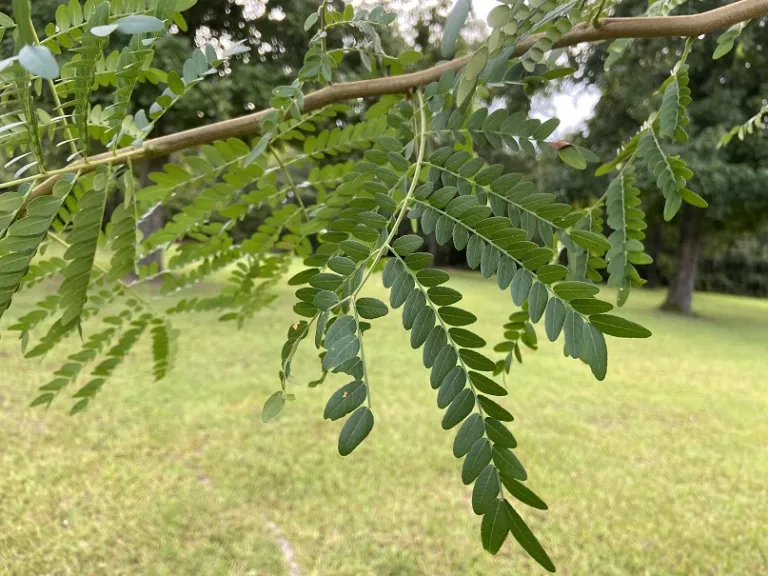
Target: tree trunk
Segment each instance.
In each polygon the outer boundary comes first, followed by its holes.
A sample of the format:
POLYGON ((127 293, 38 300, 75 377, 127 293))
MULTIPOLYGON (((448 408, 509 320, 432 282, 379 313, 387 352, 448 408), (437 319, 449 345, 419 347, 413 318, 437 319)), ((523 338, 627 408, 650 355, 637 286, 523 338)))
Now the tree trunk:
POLYGON ((442 263, 439 260, 439 247, 436 238, 434 234, 430 234, 426 236, 426 251, 430 253, 433 257, 434 265, 438 265, 442 263))
POLYGON ((680 214, 680 223, 677 256, 677 268, 670 284, 666 299, 662 306, 663 310, 671 311, 690 315, 699 254, 699 227, 701 215, 700 210, 685 203, 680 214))
MULTIPOLYGON (((165 223, 165 217, 164 210, 162 205, 158 205, 139 222, 138 227, 142 233, 144 238, 161 229, 165 223)), ((166 157, 148 159, 140 165, 140 188, 143 188, 154 184, 149 178, 150 173, 161 170, 167 159, 166 157)), ((150 267, 154 263, 156 263, 158 272, 163 270, 163 251, 158 249, 144 257, 139 261, 138 265, 150 267)))

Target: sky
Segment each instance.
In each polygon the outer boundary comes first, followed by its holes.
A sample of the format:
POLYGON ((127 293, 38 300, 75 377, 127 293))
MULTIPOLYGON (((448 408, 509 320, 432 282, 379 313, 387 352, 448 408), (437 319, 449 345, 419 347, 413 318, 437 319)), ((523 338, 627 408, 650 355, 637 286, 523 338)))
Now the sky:
POLYGON ((489 11, 495 6, 499 4, 496 0, 473 0, 473 7, 478 18, 485 20, 489 11))

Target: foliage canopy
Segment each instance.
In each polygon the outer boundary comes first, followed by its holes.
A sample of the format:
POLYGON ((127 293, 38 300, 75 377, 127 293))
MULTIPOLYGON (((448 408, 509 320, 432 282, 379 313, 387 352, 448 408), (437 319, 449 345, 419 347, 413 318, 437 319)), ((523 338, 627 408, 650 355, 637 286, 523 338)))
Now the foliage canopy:
MULTIPOLYGON (((659 89, 659 105, 632 139, 598 173, 616 172, 604 195, 589 209, 575 209, 498 164, 488 164, 476 150, 488 146, 536 157, 557 157, 578 171, 599 160, 590 150, 551 139, 559 121, 530 119, 524 112, 492 107, 494 96, 516 87, 538 85, 573 73, 559 64, 560 48, 605 34, 614 23, 602 19, 605 3, 552 0, 502 3, 489 14, 490 35, 468 56, 437 67, 435 78, 401 74, 422 59, 418 51, 387 54, 380 35, 396 18, 380 7, 367 11, 324 1, 304 24, 309 47, 292 83, 273 89, 271 109, 258 115, 260 134, 252 143, 240 139, 254 127, 223 123, 208 142, 152 175, 154 185, 136 190, 132 161, 174 151, 202 144, 190 132, 149 140, 158 120, 188 93, 246 50, 241 43, 218 42, 195 49, 179 71, 152 67, 158 40, 171 25, 184 29, 189 0, 71 0, 59 7, 40 36, 31 21, 29 0, 13 0, 13 15, 0 14, 0 30, 13 33, 15 53, 0 63, 1 144, 16 174, 0 197, 0 314, 8 315, 15 294, 45 279, 63 278, 56 291, 10 325, 29 359, 49 354, 63 339, 79 333, 82 350, 69 356, 31 404, 47 406, 74 386, 72 414, 86 410, 130 351, 145 337, 151 340, 155 378, 164 378, 173 363, 175 314, 219 310, 221 321, 240 326, 272 301, 279 281, 295 287, 297 321, 289 327, 279 362, 278 390, 265 401, 263 420, 275 419, 295 397, 294 361, 300 346, 316 346, 320 376, 308 386, 321 386, 329 373, 345 374, 352 380, 330 395, 323 417, 343 421, 337 448, 342 456, 355 451, 374 428, 374 409, 365 358, 365 334, 379 318, 399 308, 410 348, 420 351, 447 430, 456 429, 453 456, 463 459, 461 481, 473 485, 472 508, 481 518, 482 547, 495 555, 509 534, 543 567, 554 572, 554 565, 517 510, 520 504, 546 510, 544 502, 524 484, 529 476, 514 452, 518 442, 507 427, 514 417, 498 400, 507 394, 506 377, 526 349, 538 348, 537 324, 552 343, 562 337, 564 355, 582 362, 602 381, 609 365, 606 337, 647 338, 649 330, 613 313, 613 304, 597 298, 600 280, 618 288, 618 307, 642 281, 634 266, 649 262, 643 245, 645 222, 634 177, 638 169, 650 173, 665 199, 664 217, 671 220, 684 202, 703 208, 707 202, 686 185, 693 172, 667 147, 687 141, 687 107, 691 101, 686 59, 696 43, 689 39, 679 60, 659 89), (433 267, 421 235, 402 232, 408 225, 464 252, 468 266, 509 293, 516 310, 502 324, 504 338, 488 353, 485 340, 471 329, 477 318, 461 305, 462 294, 449 286, 449 274, 433 267), (144 297, 135 286, 159 277, 166 295, 194 285, 219 270, 228 272, 228 284, 214 297, 180 297, 169 309, 144 297), (186 189, 198 190, 195 200, 158 231, 142 239, 136 229, 143 214, 186 189), (312 95, 313 88, 332 85, 349 54, 358 56, 379 84, 339 85, 312 95), (227 232, 253 210, 268 207, 271 214, 252 236, 236 244, 227 232), (136 265, 143 255, 181 241, 166 271, 136 265), (166 86, 146 109, 132 108, 132 94, 146 80, 166 86), (361 295, 367 281, 379 270, 390 293, 389 303, 361 295), (347 121, 360 112, 340 102, 353 96, 372 96, 358 121, 347 121), (108 196, 120 192, 123 200, 104 226, 108 196), (70 150, 65 165, 54 169, 48 162, 61 146, 70 150), (107 267, 96 262, 99 245, 112 251, 107 267), (298 256, 305 268, 288 278, 290 264, 298 256), (317 192, 313 206, 302 201, 305 187, 317 192), (64 246, 63 257, 45 255, 51 244, 64 246), (340 46, 329 42, 333 30, 342 31, 340 46), (53 109, 44 109, 43 93, 53 99, 53 109), (116 37, 122 37, 121 49, 110 49, 116 37)), ((468 12, 468 2, 459 0, 446 25, 442 51, 449 55, 468 12)), ((734 45, 730 28, 715 52, 717 58, 734 45)), ((757 14, 768 11, 763 0, 741 0, 757 14)))

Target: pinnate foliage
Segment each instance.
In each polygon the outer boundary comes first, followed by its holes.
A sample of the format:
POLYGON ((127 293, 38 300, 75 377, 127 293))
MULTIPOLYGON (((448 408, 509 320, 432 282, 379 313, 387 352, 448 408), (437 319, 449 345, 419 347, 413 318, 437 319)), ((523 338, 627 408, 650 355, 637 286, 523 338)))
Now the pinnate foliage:
MULTIPOLYGON (((690 90, 686 60, 692 41, 660 90, 659 110, 598 174, 618 170, 602 198, 588 208, 576 208, 482 155, 490 148, 533 158, 556 157, 577 170, 599 160, 589 150, 552 139, 560 121, 531 119, 524 111, 489 106, 511 86, 534 86, 574 72, 557 66, 556 41, 603 9, 603 3, 553 0, 500 4, 488 16, 489 36, 472 50, 465 65, 420 88, 383 95, 364 110, 334 102, 308 109, 305 96, 338 80, 340 62, 353 54, 372 75, 398 76, 422 57, 417 51, 387 54, 380 38, 396 17, 382 8, 336 10, 326 1, 304 23, 311 45, 294 82, 274 89, 269 110, 260 115, 260 133, 252 139, 226 137, 181 154, 149 177, 154 184, 136 191, 132 163, 158 153, 148 141, 158 120, 192 89, 246 49, 236 44, 224 52, 208 45, 195 50, 179 70, 162 71, 151 66, 158 40, 192 3, 170 0, 62 3, 39 39, 29 17, 29 1, 15 0, 13 17, 0 14, 0 33, 14 28, 16 54, 0 63, 2 121, 0 142, 17 174, 0 197, 0 316, 7 315, 15 294, 48 279, 59 281, 58 288, 10 325, 28 358, 50 354, 66 337, 81 335, 80 349, 67 357, 31 404, 50 407, 66 388, 73 390, 72 414, 85 410, 141 339, 149 340, 154 378, 161 380, 172 369, 177 336, 170 319, 176 314, 212 311, 238 328, 277 298, 276 285, 285 283, 295 291, 292 321, 274 368, 276 391, 266 400, 261 419, 271 422, 298 399, 294 364, 302 347, 314 347, 319 375, 306 386, 331 388, 322 417, 339 426, 338 452, 345 457, 357 451, 374 432, 376 383, 365 362, 379 319, 398 311, 405 346, 419 354, 426 372, 413 377, 433 389, 443 429, 454 434, 452 451, 471 496, 483 548, 495 555, 509 535, 547 571, 555 566, 520 514, 525 505, 542 511, 548 506, 529 486, 528 472, 517 456, 512 414, 504 404, 511 368, 539 347, 539 334, 561 345, 564 356, 580 360, 599 381, 607 377, 609 338, 648 338, 650 331, 614 313, 612 304, 599 298, 602 280, 617 288, 619 307, 642 281, 635 266, 650 263, 643 246, 645 222, 635 171, 644 166, 665 198, 665 218, 671 219, 684 201, 703 208, 705 201, 686 186, 694 174, 665 147, 685 143, 690 90), (502 337, 491 350, 462 294, 424 248, 425 234, 462 252, 469 268, 498 287, 502 337), (182 295, 166 310, 143 296, 140 284, 159 278, 161 294, 177 293, 217 273, 226 274, 226 284, 214 295, 182 295), (194 197, 159 230, 143 238, 137 225, 150 210, 173 201, 183 192, 194 197), (133 110, 132 95, 142 81, 165 85, 148 110, 133 110), (251 235, 235 242, 231 229, 257 209, 267 215, 251 235), (165 271, 138 264, 143 255, 171 246, 175 249, 165 271), (48 151, 60 145, 69 148, 68 165, 57 169, 47 165, 48 151), (365 294, 367 284, 378 272, 389 296, 383 301, 365 294), (342 29, 345 44, 330 47, 328 30, 342 29), (100 264, 97 251, 102 245, 112 251, 107 266, 100 264), (104 221, 108 201, 119 193, 109 224, 104 221), (50 244, 63 246, 63 256, 46 256, 50 244), (56 109, 44 110, 43 89, 49 93, 56 109), (513 58, 516 48, 534 35, 526 52, 513 58), (124 37, 121 50, 109 50, 116 34, 124 37), (50 195, 38 193, 49 177, 53 183, 50 195), (295 259, 303 263, 302 270, 289 274, 295 259), (95 104, 95 89, 109 92, 95 104)), ((458 0, 444 28, 443 54, 452 55, 471 4, 458 0)), ((651 10, 666 14, 680 2, 656 2, 651 10)), ((619 57, 622 40, 611 47, 611 58, 619 57)))
POLYGON ((743 124, 735 126, 727 133, 722 136, 718 143, 718 147, 726 146, 735 136, 740 140, 744 140, 747 135, 760 134, 765 126, 765 117, 768 116, 768 103, 743 124))

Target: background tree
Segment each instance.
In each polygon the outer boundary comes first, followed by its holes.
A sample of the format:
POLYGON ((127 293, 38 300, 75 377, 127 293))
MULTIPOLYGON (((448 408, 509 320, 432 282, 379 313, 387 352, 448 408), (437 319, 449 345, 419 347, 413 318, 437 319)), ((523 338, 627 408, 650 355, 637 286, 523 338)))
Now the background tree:
MULTIPOLYGON (((688 109, 690 142, 670 148, 670 152, 680 153, 694 173, 689 185, 707 200, 709 207, 706 211, 685 205, 678 223, 676 262, 663 308, 690 314, 698 261, 706 240, 721 236, 734 238, 744 231, 755 232, 768 217, 768 190, 765 186, 768 164, 768 139, 748 138, 718 150, 718 140, 736 124, 742 124, 763 106, 766 91, 763 79, 768 72, 768 53, 763 20, 741 30, 731 51, 716 60, 712 58, 723 39, 714 35, 702 39, 687 60, 692 101, 688 109)), ((682 54, 684 40, 674 45, 657 40, 634 40, 606 71, 605 63, 612 53, 611 45, 597 45, 583 57, 584 79, 601 90, 601 97, 580 141, 606 159, 635 134, 638 128, 659 106, 661 94, 648 98, 665 79, 682 54)), ((547 182, 570 198, 582 201, 599 198, 604 190, 605 180, 561 173, 549 175, 547 182)), ((663 198, 657 192, 643 196, 649 218, 649 252, 658 260, 663 228, 663 198)), ((616 7, 620 15, 640 14, 647 8, 643 2, 625 2, 616 7)), ((727 3, 710 1, 696 4, 695 10, 712 9, 727 3)), ((639 184, 644 190, 653 191, 653 181, 642 177, 639 184)), ((693 6, 683 4, 675 13, 693 13, 693 6)))

